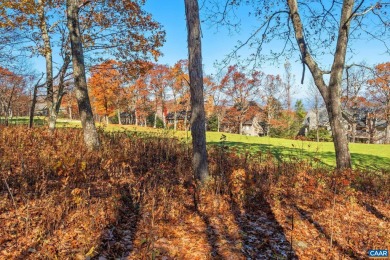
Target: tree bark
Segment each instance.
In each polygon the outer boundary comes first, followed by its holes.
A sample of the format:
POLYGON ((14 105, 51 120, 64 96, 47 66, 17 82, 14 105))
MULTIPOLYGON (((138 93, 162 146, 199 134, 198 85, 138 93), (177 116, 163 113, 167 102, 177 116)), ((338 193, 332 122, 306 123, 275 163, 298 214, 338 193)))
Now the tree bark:
POLYGON ((352 138, 352 143, 355 143, 356 141, 356 130, 357 124, 355 119, 351 126, 352 138))
POLYGON ((54 110, 54 98, 53 75, 52 49, 49 35, 47 27, 45 11, 45 5, 43 0, 38 0, 38 5, 37 10, 39 21, 39 26, 44 47, 43 53, 45 58, 46 68, 46 90, 47 88, 46 105, 47 105, 49 120, 48 118, 49 128, 50 131, 54 131, 57 116, 54 110))
POLYGON ((99 149, 100 144, 94 121, 93 114, 88 94, 85 70, 84 58, 79 21, 79 0, 67 0, 67 26, 69 31, 70 37, 74 79, 76 96, 78 104, 80 117, 84 134, 84 141, 89 150, 99 149))
POLYGON ((190 83, 191 105, 192 112, 191 117, 191 128, 193 151, 193 167, 195 178, 203 183, 207 180, 209 175, 208 170, 206 143, 205 118, 203 87, 202 54, 201 56, 201 37, 200 30, 199 9, 197 0, 185 0, 185 9, 187 25, 188 39, 189 73, 190 83))
POLYGON ((117 109, 118 119, 119 126, 120 125, 122 125, 121 117, 120 113, 121 115, 120 109, 117 109))
POLYGON ((31 103, 29 119, 29 128, 32 128, 33 126, 33 121, 34 117, 35 109, 37 98, 38 84, 34 86, 32 99, 31 103))
POLYGON ((340 169, 351 168, 351 159, 348 146, 347 134, 345 130, 342 126, 341 95, 341 90, 342 74, 344 69, 346 52, 347 48, 350 25, 352 18, 352 11, 354 3, 354 0, 344 0, 343 3, 337 41, 335 54, 330 75, 330 80, 327 86, 323 77, 325 73, 321 70, 316 62, 311 55, 305 39, 303 25, 298 10, 298 5, 296 0, 287 0, 290 11, 290 18, 294 28, 295 36, 301 55, 303 64, 307 65, 313 77, 314 81, 322 96, 325 102, 332 131, 336 157, 337 168, 340 169))
POLYGON ((178 130, 177 129, 177 113, 175 109, 174 116, 174 131, 178 130))

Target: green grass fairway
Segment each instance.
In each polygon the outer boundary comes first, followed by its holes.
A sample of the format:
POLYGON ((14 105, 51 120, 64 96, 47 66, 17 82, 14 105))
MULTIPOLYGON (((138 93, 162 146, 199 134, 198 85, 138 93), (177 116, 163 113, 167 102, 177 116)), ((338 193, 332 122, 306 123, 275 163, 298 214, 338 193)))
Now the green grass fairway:
MULTIPOLYGON (((225 133, 207 132, 207 141, 208 145, 220 145, 222 134, 226 137, 223 144, 242 153, 248 152, 252 154, 265 153, 271 152, 277 160, 285 160, 308 159, 317 164, 328 165, 326 166, 335 167, 335 156, 334 147, 332 142, 315 142, 265 137, 256 137, 225 133)), ((349 145, 354 168, 358 168, 375 170, 382 169, 390 170, 390 145, 352 143, 349 145)), ((109 132, 132 132, 142 136, 157 136, 171 138, 177 138, 186 142, 190 140, 191 136, 190 132, 159 129, 129 125, 122 125, 110 124, 106 126, 98 123, 97 126, 109 132)), ((74 120, 60 119, 56 122, 58 127, 70 127, 77 128, 81 127, 80 121, 74 120)), ((18 118, 10 120, 10 124, 28 124, 28 118, 18 118)), ((35 117, 35 125, 42 125, 44 122, 44 117, 35 117)))
MULTIPOLYGON (((294 160, 297 158, 305 158, 316 161, 315 158, 319 160, 324 164, 330 166, 336 166, 335 157, 334 146, 332 142, 316 142, 286 139, 265 137, 261 137, 243 136, 235 134, 226 134, 226 145, 237 149, 241 151, 255 152, 259 151, 266 152, 271 152, 279 160, 285 159, 290 160, 294 160)), ((390 169, 390 145, 352 143, 349 145, 354 168, 374 169, 390 169)), ((220 143, 219 139, 223 133, 207 132, 207 140, 208 144, 215 144, 220 143)))
MULTIPOLYGON (((336 165, 334 148, 333 142, 316 142, 296 140, 265 137, 256 137, 225 133, 211 132, 207 132, 207 141, 208 145, 220 145, 222 135, 227 136, 223 144, 240 152, 247 152, 254 154, 260 152, 265 153, 269 152, 273 154, 277 160, 294 160, 304 158, 311 160, 316 163, 333 167, 336 165)), ((352 143, 349 145, 354 168, 358 168, 375 170, 382 169, 390 170, 390 145, 352 143)), ((178 131, 155 129, 148 127, 142 127, 130 125, 121 126, 112 124, 104 127, 106 131, 129 131, 143 133, 147 133, 147 135, 156 135, 168 137, 175 137, 184 140, 191 137, 191 134, 184 131, 178 131)))

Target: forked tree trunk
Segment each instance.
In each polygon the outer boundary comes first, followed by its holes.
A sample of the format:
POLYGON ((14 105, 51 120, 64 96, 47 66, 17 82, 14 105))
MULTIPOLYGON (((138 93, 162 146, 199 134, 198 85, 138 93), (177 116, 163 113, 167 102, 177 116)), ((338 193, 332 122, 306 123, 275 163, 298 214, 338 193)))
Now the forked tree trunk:
POLYGON ((337 169, 351 168, 351 159, 348 146, 347 134, 342 126, 341 97, 341 91, 342 75, 345 64, 345 59, 348 42, 349 32, 351 20, 353 19, 352 14, 354 0, 344 0, 342 8, 337 40, 336 49, 334 55, 334 59, 331 70, 329 84, 325 84, 324 73, 319 67, 316 61, 314 60, 306 43, 303 25, 299 13, 297 0, 287 0, 290 14, 290 18, 294 28, 295 36, 301 55, 303 64, 307 65, 313 77, 315 83, 325 101, 326 106, 332 131, 336 157, 337 169))
POLYGON ((99 149, 100 144, 97 131, 95 126, 92 109, 89 98, 86 79, 83 49, 81 38, 79 22, 79 0, 67 0, 67 25, 70 37, 74 80, 76 96, 78 104, 80 117, 84 134, 84 141, 89 150, 99 149))
POLYGON ((207 180, 209 175, 208 170, 206 143, 205 118, 203 87, 202 57, 201 52, 201 37, 200 30, 199 9, 197 0, 185 0, 185 10, 186 16, 188 37, 189 71, 190 84, 191 104, 192 113, 191 116, 191 128, 193 151, 193 168, 195 177, 203 183, 207 180))

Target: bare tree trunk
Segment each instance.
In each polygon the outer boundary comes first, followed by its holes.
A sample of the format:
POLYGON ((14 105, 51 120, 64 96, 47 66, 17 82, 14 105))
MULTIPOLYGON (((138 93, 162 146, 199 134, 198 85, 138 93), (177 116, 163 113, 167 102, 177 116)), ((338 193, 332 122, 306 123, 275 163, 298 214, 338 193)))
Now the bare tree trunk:
POLYGON ((67 54, 64 60, 64 63, 61 68, 59 72, 59 78, 58 91, 56 95, 53 94, 52 101, 52 107, 49 111, 49 128, 52 132, 55 129, 56 125, 57 119, 61 105, 62 100, 65 93, 64 91, 65 87, 65 81, 66 73, 68 69, 70 62, 70 55, 67 54))
POLYGON ((316 99, 316 106, 315 110, 316 116, 316 134, 317 142, 319 142, 319 113, 318 106, 317 97, 316 99))
POLYGON ((76 91, 76 96, 78 104, 80 117, 84 133, 84 141, 89 150, 99 149, 100 144, 94 121, 93 114, 88 94, 85 70, 83 48, 81 38, 78 13, 79 11, 79 0, 67 0, 67 24, 70 36, 74 80, 76 91))
POLYGON ((43 0, 38 0, 38 6, 37 11, 39 19, 39 26, 44 47, 44 52, 46 67, 46 84, 47 94, 46 101, 48 112, 48 116, 49 130, 54 132, 57 115, 54 110, 54 98, 53 75, 52 49, 49 35, 47 27, 45 11, 45 4, 43 0))
POLYGON ((117 109, 118 119, 119 126, 120 125, 122 125, 121 117, 120 113, 121 115, 120 109, 117 109))
POLYGON ((368 126, 369 140, 368 140, 370 144, 373 144, 374 142, 375 130, 376 120, 376 116, 370 113, 368 113, 366 121, 366 125, 368 126))
POLYGON ((44 76, 43 72, 41 77, 34 86, 32 99, 31 104, 29 118, 29 128, 32 128, 33 126, 33 122, 35 110, 35 108, 37 100, 37 96, 38 88, 42 86, 40 85, 39 84, 39 83, 43 77, 44 76))
POLYGON ((193 149, 193 168, 195 177, 203 183, 206 181, 209 175, 208 170, 206 143, 205 118, 203 87, 202 54, 201 56, 201 37, 200 30, 199 9, 197 0, 185 0, 185 9, 187 24, 188 40, 189 68, 191 103, 192 112, 191 117, 191 129, 193 149))
POLYGON ((178 130, 177 129, 177 113, 175 109, 174 116, 174 131, 178 130))
MULTIPOLYGON (((333 138, 336 156, 336 161, 337 167, 341 169, 346 168, 350 168, 351 166, 350 156, 348 146, 348 141, 346 132, 342 124, 341 112, 336 111, 332 110, 335 108, 328 108, 329 117, 333 138)), ((339 106, 338 109, 341 110, 339 106)))
POLYGON ((161 97, 162 101, 162 114, 163 128, 166 129, 166 118, 164 110, 165 110, 164 101, 163 102, 164 98, 165 97, 161 97))
POLYGON ((348 39, 352 12, 354 3, 354 0, 344 0, 342 8, 336 48, 328 85, 327 86, 324 80, 324 71, 321 70, 316 62, 311 55, 305 39, 303 25, 299 14, 297 0, 287 0, 290 11, 290 16, 294 29, 297 42, 302 58, 302 62, 307 65, 313 77, 315 83, 325 101, 333 136, 334 145, 336 154, 337 169, 351 168, 351 159, 348 146, 347 134, 342 125, 341 121, 342 117, 341 106, 341 88, 342 74, 344 69, 346 52, 348 43, 348 39))
MULTIPOLYGON (((384 144, 389 144, 390 142, 390 115, 389 110, 387 110, 386 115, 387 118, 386 123, 385 133, 384 140, 384 144)), ((388 105, 387 107, 389 107, 388 105)))
POLYGON ((69 113, 68 111, 69 115, 69 119, 72 119, 70 120, 74 119, 72 117, 72 109, 70 105, 68 108, 69 113))
POLYGON ((356 142, 356 130, 357 124, 355 120, 352 124, 351 128, 352 134, 352 138, 351 142, 354 143, 356 142))
POLYGON ((184 123, 184 127, 185 131, 187 131, 188 117, 188 113, 189 109, 188 108, 188 104, 186 107, 185 114, 184 123))
POLYGON ((387 125, 385 129, 385 138, 384 142, 385 144, 389 144, 390 142, 390 120, 387 120, 387 125))

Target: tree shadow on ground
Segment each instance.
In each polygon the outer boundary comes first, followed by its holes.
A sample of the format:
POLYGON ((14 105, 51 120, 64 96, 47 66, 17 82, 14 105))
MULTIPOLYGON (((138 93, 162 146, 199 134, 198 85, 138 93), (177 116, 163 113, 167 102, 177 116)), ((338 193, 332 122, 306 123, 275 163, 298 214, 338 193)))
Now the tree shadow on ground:
MULTIPOLYGON (((254 156, 261 156, 269 153, 273 155, 278 162, 286 161, 287 162, 293 162, 297 160, 306 160, 314 167, 322 167, 333 168, 335 164, 335 152, 319 152, 314 149, 311 151, 305 148, 293 146, 292 147, 278 146, 270 144, 256 144, 241 142, 236 142, 224 141, 222 142, 210 142, 209 145, 216 147, 226 146, 229 150, 238 152, 243 154, 248 153, 254 156), (330 164, 329 162, 334 162, 330 164)), ((367 169, 375 171, 381 170, 390 171, 390 163, 388 158, 374 155, 355 153, 351 153, 351 156, 353 167, 360 169, 367 169)))
POLYGON ((239 226, 242 233, 243 249, 243 253, 247 259, 298 259, 289 240, 287 238, 282 227, 276 219, 270 205, 262 194, 258 194, 250 200, 246 200, 242 208, 232 199, 232 208, 236 221, 239 226))
POLYGON ((390 218, 386 216, 382 213, 374 206, 369 203, 365 202, 360 202, 362 203, 359 203, 366 211, 372 214, 380 220, 390 221, 390 218))
MULTIPOLYGON (((222 142, 211 142, 207 144, 217 147, 225 146, 227 148, 231 151, 234 151, 243 154, 247 153, 254 157, 260 157, 260 159, 268 154, 271 154, 275 158, 278 163, 284 162, 294 162, 298 160, 306 159, 314 166, 330 166, 321 160, 323 156, 321 155, 324 154, 314 151, 309 151, 299 147, 293 146, 293 143, 291 148, 283 146, 277 146, 270 144, 257 144, 241 142, 233 142, 226 141, 222 142)), ((330 158, 334 160, 334 152, 332 157, 330 158)))
POLYGON ((130 255, 133 250, 133 243, 134 241, 138 223, 140 218, 140 214, 139 209, 140 205, 133 200, 128 186, 121 185, 119 189, 121 195, 120 202, 117 208, 117 212, 115 221, 106 226, 100 237, 100 244, 96 250, 96 255, 91 259, 124 259, 130 255))
MULTIPOLYGON (((92 259, 102 259, 98 257, 105 259, 114 259, 127 257, 133 251, 133 243, 139 218, 139 205, 133 201, 128 187, 119 184, 106 190, 102 190, 101 187, 94 187, 93 185, 88 187, 80 186, 81 190, 89 193, 88 200, 88 204, 98 201, 110 200, 115 189, 119 190, 120 196, 119 201, 113 209, 116 210, 115 215, 115 220, 109 223, 103 230, 100 236, 93 243, 92 249, 87 253, 88 249, 91 245, 87 248, 83 242, 78 240, 82 238, 77 236, 78 249, 70 248, 66 249, 68 246, 63 237, 58 237, 59 231, 66 236, 68 231, 72 231, 76 227, 73 222, 78 221, 78 229, 82 230, 82 225, 87 222, 93 226, 99 226, 99 223, 95 223, 98 219, 87 219, 91 216, 85 215, 85 219, 82 223, 77 218, 73 219, 78 208, 73 206, 61 213, 61 218, 57 219, 43 230, 44 236, 36 242, 23 245, 23 249, 15 256, 15 259, 32 259, 55 258, 59 256, 59 258, 72 258, 89 257, 93 256, 92 259), (54 245, 48 247, 47 241, 54 245)), ((88 214, 89 209, 83 212, 88 214)))
POLYGON ((340 252, 345 256, 351 257, 353 259, 366 259, 366 257, 359 254, 356 254, 353 250, 345 248, 341 245, 337 242, 339 241, 333 239, 330 234, 328 234, 322 226, 312 218, 311 214, 300 207, 296 205, 293 205, 293 208, 295 208, 299 214, 300 218, 303 220, 308 221, 311 225, 315 227, 317 231, 325 237, 329 242, 330 244, 331 242, 333 247, 334 245, 338 250, 340 252))

